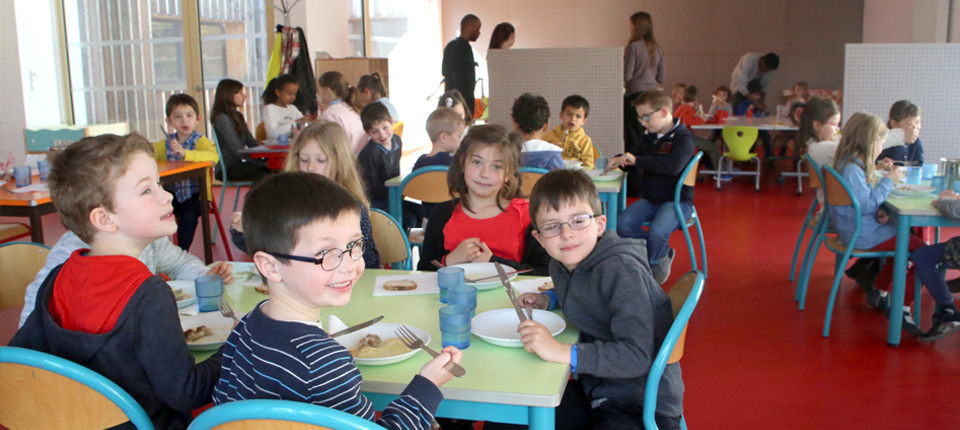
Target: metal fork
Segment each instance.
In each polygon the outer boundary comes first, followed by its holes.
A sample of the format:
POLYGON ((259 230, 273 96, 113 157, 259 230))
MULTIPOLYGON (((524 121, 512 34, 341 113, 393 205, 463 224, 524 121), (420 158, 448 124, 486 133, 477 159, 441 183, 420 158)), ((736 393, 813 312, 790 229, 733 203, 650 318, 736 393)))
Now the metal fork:
MULTIPOLYGON (((401 325, 395 332, 402 343, 410 349, 422 349, 435 358, 439 355, 436 351, 426 346, 422 339, 417 336, 410 329, 403 325, 401 325)), ((461 377, 465 375, 465 370, 458 363, 450 362, 443 367, 456 377, 461 377)))
POLYGON ((227 301, 222 298, 224 297, 217 297, 216 302, 218 306, 220 312, 224 317, 228 317, 234 319, 235 323, 239 323, 239 319, 235 315, 233 310, 227 301))

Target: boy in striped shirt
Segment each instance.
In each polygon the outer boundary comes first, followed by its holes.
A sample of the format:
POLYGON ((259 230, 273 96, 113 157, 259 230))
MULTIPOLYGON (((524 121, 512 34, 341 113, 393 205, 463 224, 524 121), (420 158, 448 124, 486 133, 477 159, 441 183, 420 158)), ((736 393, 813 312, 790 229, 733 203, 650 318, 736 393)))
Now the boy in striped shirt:
MULTIPOLYGON (((319 322, 322 307, 343 306, 349 302, 352 290, 364 269, 363 254, 364 242, 360 228, 358 203, 346 189, 321 175, 301 172, 290 172, 269 176, 249 192, 243 212, 243 224, 249 251, 269 287, 270 297, 242 319, 228 339, 223 351, 223 368, 213 396, 214 404, 249 399, 281 399, 312 403, 344 411, 371 420, 375 419, 373 404, 360 393, 362 378, 348 350, 329 337, 319 322), (290 198, 290 190, 296 190, 296 198, 290 198)), ((439 388, 453 376, 442 367, 451 361, 459 362, 462 352, 449 346, 422 368, 399 397, 384 410, 378 424, 390 429, 429 429, 442 396, 439 388)))

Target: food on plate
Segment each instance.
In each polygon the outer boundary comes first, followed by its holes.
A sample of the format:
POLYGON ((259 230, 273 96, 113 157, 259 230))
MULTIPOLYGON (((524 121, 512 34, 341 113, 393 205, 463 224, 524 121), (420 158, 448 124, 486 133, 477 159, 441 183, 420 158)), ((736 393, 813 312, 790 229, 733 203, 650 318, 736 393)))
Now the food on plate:
POLYGON ((179 302, 188 299, 193 298, 193 295, 188 294, 183 291, 183 289, 173 289, 174 297, 175 295, 175 300, 179 302))
POLYGON ((915 192, 926 191, 931 187, 926 187, 917 185, 907 184, 902 183, 901 184, 897 184, 894 188, 901 191, 908 191, 915 192))
POLYGON ((379 346, 364 345, 358 344, 358 350, 350 350, 350 353, 356 358, 381 358, 392 357, 403 354, 410 351, 398 338, 390 338, 379 343, 379 346))
POLYGON ((376 347, 380 346, 382 342, 381 338, 377 335, 372 333, 367 335, 360 339, 358 343, 358 349, 361 349, 366 346, 376 347))
POLYGON ((395 280, 391 281, 384 282, 383 288, 388 291, 406 291, 415 290, 417 287, 417 283, 412 280, 395 280))
POLYGON ((539 291, 543 292, 554 288, 554 285, 552 281, 548 281, 538 287, 539 291))
POLYGON ((188 344, 193 343, 205 337, 213 335, 214 333, 212 329, 204 325, 202 325, 193 329, 188 329, 184 331, 185 340, 188 344))

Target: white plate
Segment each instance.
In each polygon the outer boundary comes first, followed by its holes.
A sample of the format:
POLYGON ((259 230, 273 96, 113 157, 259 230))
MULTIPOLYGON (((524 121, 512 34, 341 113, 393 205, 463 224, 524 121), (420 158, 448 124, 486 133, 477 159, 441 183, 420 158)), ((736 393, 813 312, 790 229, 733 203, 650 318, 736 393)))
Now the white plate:
POLYGON ((932 186, 908 184, 897 184, 892 190, 892 194, 899 196, 914 197, 928 195, 936 189, 932 186))
POLYGON ((582 170, 582 161, 578 160, 563 160, 566 169, 578 170, 582 170))
POLYGON ((614 180, 620 178, 620 171, 616 169, 610 171, 605 174, 602 174, 604 169, 599 169, 587 171, 586 172, 587 175, 596 180, 614 180))
MULTIPOLYGON (((463 267, 465 274, 465 278, 476 279, 499 275, 494 263, 485 262, 487 263, 467 263, 456 265, 454 267, 463 267)), ((503 285, 498 277, 483 282, 473 283, 466 282, 466 285, 474 286, 480 291, 494 289, 503 285)), ((517 270, 507 266, 503 266, 505 272, 509 273, 517 270)), ((517 274, 510 274, 507 278, 511 280, 518 276, 517 274)))
MULTIPOLYGON (((397 337, 395 331, 399 328, 401 324, 380 322, 364 329, 335 338, 335 340, 349 350, 355 349, 359 341, 368 334, 376 334, 383 340, 397 337)), ((375 358, 355 358, 355 363, 372 366, 379 366, 391 364, 403 361, 417 353, 420 349, 415 349, 402 354, 389 357, 375 358)), ((431 336, 424 330, 414 326, 404 324, 407 327, 428 345, 431 341, 431 336)))
MULTIPOLYGON (((471 320, 471 332, 491 344, 506 347, 523 347, 517 328, 520 322, 516 312, 512 307, 508 309, 498 309, 484 312, 477 315, 471 320)), ((564 319, 555 313, 543 310, 534 310, 533 320, 542 324, 555 336, 563 332, 566 326, 564 319)))
POLYGON ((185 299, 176 302, 179 310, 197 302, 195 290, 195 281, 174 280, 176 281, 166 281, 171 288, 175 290, 182 290, 186 297, 185 299))
MULTIPOLYGON (((218 312, 203 312, 193 316, 185 315, 180 315, 181 326, 183 331, 204 325, 213 330, 213 335, 202 338, 197 342, 187 344, 189 349, 193 351, 209 351, 216 350, 226 341, 232 330, 234 321, 230 318, 225 317, 218 312)), ((242 314, 237 316, 242 319, 242 314)))

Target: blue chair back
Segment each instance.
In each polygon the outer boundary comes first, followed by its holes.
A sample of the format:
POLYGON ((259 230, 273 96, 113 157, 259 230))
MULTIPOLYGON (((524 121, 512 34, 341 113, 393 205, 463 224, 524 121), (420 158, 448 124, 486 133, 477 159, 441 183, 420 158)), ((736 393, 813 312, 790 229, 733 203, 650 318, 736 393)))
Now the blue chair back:
POLYGON ((673 307, 674 320, 655 358, 648 374, 644 397, 643 414, 644 424, 647 430, 658 430, 655 420, 655 416, 660 379, 666 366, 679 361, 683 354, 687 324, 702 295, 704 284, 704 274, 698 271, 691 271, 678 280, 668 293, 673 307))
POLYGON ((333 430, 385 430, 381 426, 357 416, 341 411, 312 404, 283 400, 245 400, 220 404, 201 413, 189 426, 187 430, 206 430, 210 429, 227 430, 245 428, 255 428, 263 430, 322 428, 333 430), (243 426, 244 422, 254 420, 249 427, 243 426))
POLYGON ((370 207, 370 217, 373 237, 382 264, 387 264, 402 263, 401 270, 411 270, 412 262, 412 256, 410 243, 406 235, 403 231, 402 226, 396 219, 384 211, 370 207))
POLYGON ((810 180, 809 186, 812 188, 818 188, 823 186, 824 180, 822 172, 821 167, 809 154, 805 152, 804 157, 808 165, 808 169, 810 172, 809 180, 810 180))
POLYGON ((7 309, 23 305, 26 289, 46 263, 50 248, 42 244, 18 241, 0 244, 0 309, 7 309))
POLYGON ((521 180, 521 191, 523 196, 529 197, 536 182, 544 175, 550 171, 546 169, 537 167, 520 167, 519 173, 521 180))
POLYGON ((0 347, 0 396, 3 400, 3 405, 0 409, 0 424, 9 428, 107 428, 129 421, 139 430, 153 430, 153 425, 143 408, 123 389, 105 377, 87 368, 68 360, 45 353, 17 347, 0 347))
MULTIPOLYGON (((824 173, 824 184, 825 202, 824 213, 827 214, 831 206, 839 206, 852 205, 855 213, 859 214, 861 210, 860 202, 855 198, 852 190, 840 173, 835 170, 832 166, 825 166, 821 169, 824 173)), ((850 245, 856 242, 861 230, 862 217, 856 215, 854 232, 850 240, 850 245)))
POLYGON ((452 198, 449 194, 446 175, 449 170, 449 166, 427 166, 413 171, 403 179, 399 187, 402 191, 402 196, 409 196, 415 199, 428 203, 441 203, 449 200, 452 198), (430 173, 433 172, 442 172, 442 174, 438 173, 430 173), (442 176, 442 181, 437 180, 442 176))

